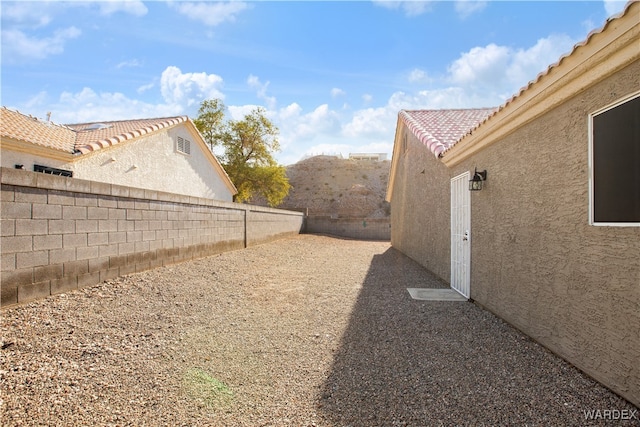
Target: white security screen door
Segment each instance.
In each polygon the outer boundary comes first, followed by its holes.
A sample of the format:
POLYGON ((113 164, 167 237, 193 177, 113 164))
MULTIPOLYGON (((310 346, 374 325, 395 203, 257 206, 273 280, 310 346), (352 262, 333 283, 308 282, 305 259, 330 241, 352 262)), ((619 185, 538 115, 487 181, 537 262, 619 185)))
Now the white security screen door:
POLYGON ((470 298, 470 227, 471 223, 470 218, 470 192, 468 188, 470 176, 469 172, 465 172, 451 180, 451 287, 467 298, 470 298))

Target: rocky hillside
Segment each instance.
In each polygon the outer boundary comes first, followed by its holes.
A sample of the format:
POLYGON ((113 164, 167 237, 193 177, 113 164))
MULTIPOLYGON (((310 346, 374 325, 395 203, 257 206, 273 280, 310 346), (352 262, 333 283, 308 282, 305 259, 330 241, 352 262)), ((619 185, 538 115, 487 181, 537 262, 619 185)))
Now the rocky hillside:
POLYGON ((344 159, 332 156, 314 156, 287 167, 287 175, 292 186, 290 193, 279 208, 300 210, 308 209, 309 215, 324 215, 336 217, 382 218, 389 216, 389 204, 384 201, 390 170, 390 161, 370 162, 372 161, 344 159))

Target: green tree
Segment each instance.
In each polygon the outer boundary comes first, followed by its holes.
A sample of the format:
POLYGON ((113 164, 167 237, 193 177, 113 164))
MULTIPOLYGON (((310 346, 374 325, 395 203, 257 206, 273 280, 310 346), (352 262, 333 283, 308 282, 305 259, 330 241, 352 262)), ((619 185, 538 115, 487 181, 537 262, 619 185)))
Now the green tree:
POLYGON ((213 151, 220 137, 219 133, 221 132, 224 126, 224 105, 220 99, 212 99, 210 100, 206 100, 201 103, 198 113, 198 117, 194 121, 194 123, 202 135, 206 143, 209 144, 210 150, 213 151))
POLYGON ((215 147, 222 147, 221 163, 238 191, 234 200, 238 202, 247 202, 257 195, 262 196, 271 207, 279 205, 289 192, 290 186, 284 167, 277 164, 272 153, 278 151, 280 147, 278 140, 279 130, 265 115, 265 110, 260 107, 255 108, 241 120, 234 120, 224 121, 224 104, 217 99, 203 101, 200 107, 198 118, 193 121, 212 151, 215 147))

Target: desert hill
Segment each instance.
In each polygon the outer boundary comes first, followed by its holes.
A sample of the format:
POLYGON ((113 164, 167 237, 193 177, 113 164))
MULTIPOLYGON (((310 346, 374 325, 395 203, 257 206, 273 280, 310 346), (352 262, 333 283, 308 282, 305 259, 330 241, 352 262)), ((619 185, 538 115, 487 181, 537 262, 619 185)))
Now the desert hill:
POLYGON ((390 170, 390 161, 374 161, 345 159, 334 156, 315 156, 286 167, 286 173, 292 187, 289 194, 278 208, 299 210, 307 209, 310 216, 354 217, 363 218, 384 218, 389 216, 389 204, 384 201, 390 170))

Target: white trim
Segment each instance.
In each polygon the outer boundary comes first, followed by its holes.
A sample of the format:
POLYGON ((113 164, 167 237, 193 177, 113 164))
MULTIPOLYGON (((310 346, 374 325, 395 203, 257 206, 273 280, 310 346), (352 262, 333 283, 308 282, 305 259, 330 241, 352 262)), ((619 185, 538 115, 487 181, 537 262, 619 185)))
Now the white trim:
POLYGON ((594 185, 593 172, 593 118, 598 115, 608 111, 625 103, 640 97, 640 90, 627 95, 608 105, 588 115, 588 197, 589 195, 588 215, 589 225, 594 226, 630 227, 640 227, 640 222, 616 222, 612 223, 608 222, 595 222, 594 217, 594 198, 593 189, 594 185))

